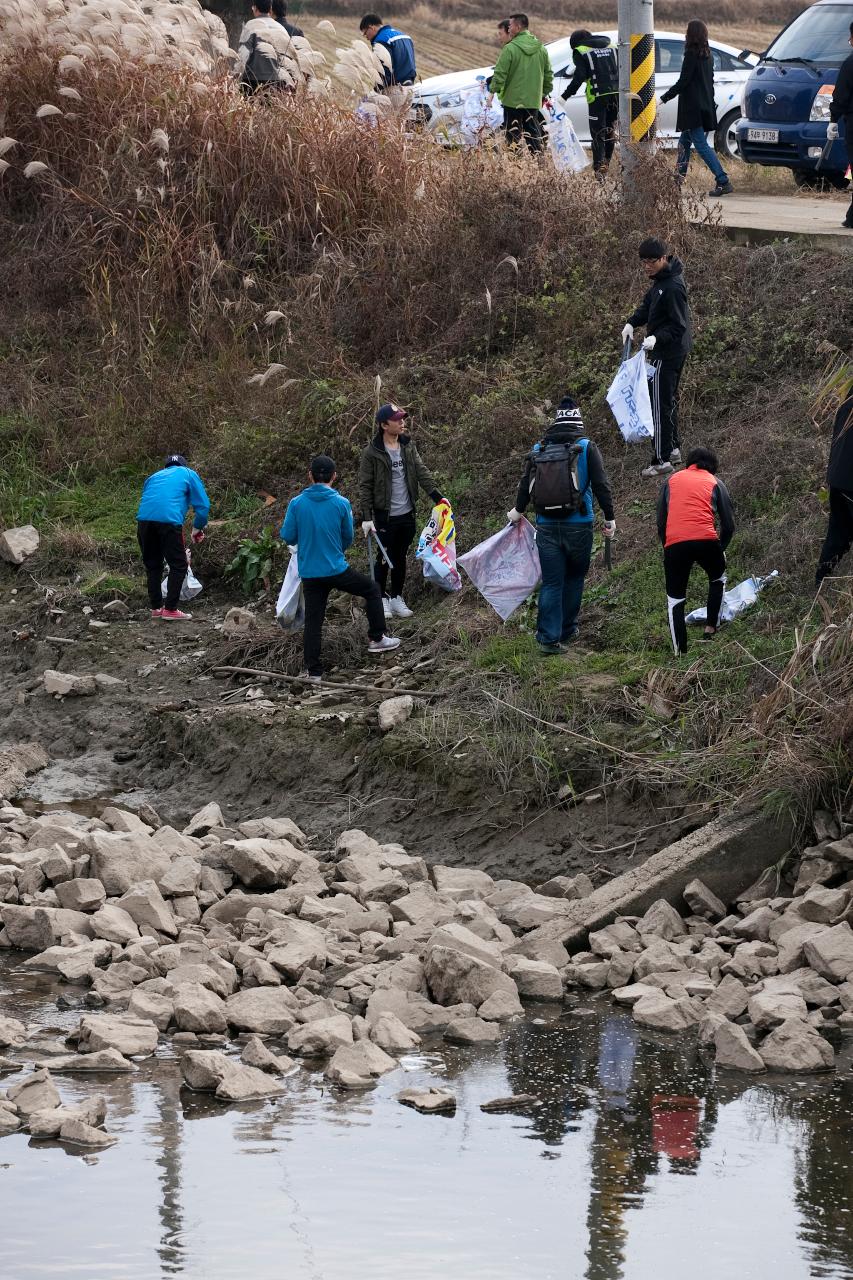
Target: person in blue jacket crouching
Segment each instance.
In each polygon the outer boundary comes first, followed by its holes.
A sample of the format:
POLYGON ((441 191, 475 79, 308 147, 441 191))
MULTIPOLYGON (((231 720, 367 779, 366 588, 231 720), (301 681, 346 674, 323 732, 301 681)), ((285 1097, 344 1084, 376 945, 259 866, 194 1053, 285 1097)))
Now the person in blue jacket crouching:
POLYGON ((192 542, 199 545, 205 538, 204 529, 208 521, 210 502, 200 477, 189 467, 185 456, 173 454, 166 458, 165 466, 146 479, 138 512, 138 539, 145 568, 152 618, 167 620, 187 620, 192 616, 178 609, 180 592, 188 569, 183 526, 189 507, 194 511, 192 542), (164 560, 168 566, 166 600, 164 605, 161 582, 164 560))

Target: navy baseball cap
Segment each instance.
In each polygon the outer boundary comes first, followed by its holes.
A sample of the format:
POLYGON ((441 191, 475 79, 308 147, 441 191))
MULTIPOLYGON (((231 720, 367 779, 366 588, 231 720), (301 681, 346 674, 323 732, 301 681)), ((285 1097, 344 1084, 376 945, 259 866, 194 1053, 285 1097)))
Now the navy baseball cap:
POLYGON ((177 454, 171 454, 166 458, 165 467, 167 468, 173 466, 188 466, 187 460, 183 455, 177 454))
POLYGON ((406 410, 390 403, 380 407, 376 414, 375 420, 377 424, 381 425, 390 421, 403 421, 408 416, 406 410))

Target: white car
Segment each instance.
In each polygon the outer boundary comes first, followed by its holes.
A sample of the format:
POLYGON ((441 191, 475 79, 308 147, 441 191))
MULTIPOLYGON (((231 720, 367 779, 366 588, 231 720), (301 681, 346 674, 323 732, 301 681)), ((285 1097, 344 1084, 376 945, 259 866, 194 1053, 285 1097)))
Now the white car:
MULTIPOLYGON (((742 90, 751 71, 758 61, 758 55, 710 40, 714 71, 714 81, 718 126, 714 138, 715 148, 725 156, 737 156, 736 124, 741 115, 740 103, 742 90)), ((451 142, 461 141, 460 125, 465 97, 479 87, 479 80, 492 74, 493 67, 481 67, 469 72, 458 72, 432 77, 420 83, 415 94, 415 106, 429 130, 451 142)), ((559 97, 575 73, 570 38, 564 37, 547 45, 554 74, 553 102, 564 107, 582 143, 589 145, 590 138, 585 87, 563 105, 559 97)), ((655 85, 658 96, 676 82, 682 66, 685 43, 683 34, 661 31, 655 35, 655 85)), ((676 120, 678 99, 658 106, 657 134, 665 146, 675 146, 677 139, 676 120)), ((618 33, 614 30, 595 32, 617 43, 618 33)))

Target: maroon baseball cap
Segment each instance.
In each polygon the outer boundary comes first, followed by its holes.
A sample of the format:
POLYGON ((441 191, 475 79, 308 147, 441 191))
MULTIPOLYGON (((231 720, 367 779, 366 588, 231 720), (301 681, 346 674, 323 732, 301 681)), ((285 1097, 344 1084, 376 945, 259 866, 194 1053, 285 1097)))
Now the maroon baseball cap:
POLYGON ((408 416, 406 410, 388 402, 379 408, 376 414, 375 422, 380 425, 392 421, 398 422, 403 421, 408 416))

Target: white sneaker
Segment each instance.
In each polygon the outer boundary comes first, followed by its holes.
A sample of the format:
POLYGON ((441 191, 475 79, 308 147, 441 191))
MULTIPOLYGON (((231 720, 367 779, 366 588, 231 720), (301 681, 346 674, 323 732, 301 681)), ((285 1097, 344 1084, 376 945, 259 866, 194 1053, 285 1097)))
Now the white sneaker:
POLYGON ((393 615, 392 601, 387 596, 383 598, 383 604, 384 614, 387 619, 390 619, 393 615))
POLYGON ((675 470, 673 466, 668 460, 667 462, 653 463, 641 471, 642 478, 654 478, 666 476, 670 474, 675 470))
POLYGON ((682 455, 679 448, 674 448, 669 456, 669 462, 675 467, 682 465, 682 455))
POLYGON ((413 616, 413 611, 407 607, 401 595, 389 600, 391 615, 401 618, 409 618, 413 616))
POLYGON ((395 649, 399 646, 401 642, 399 638, 384 635, 380 640, 373 641, 369 641, 368 648, 369 653, 374 654, 387 652, 395 649))

